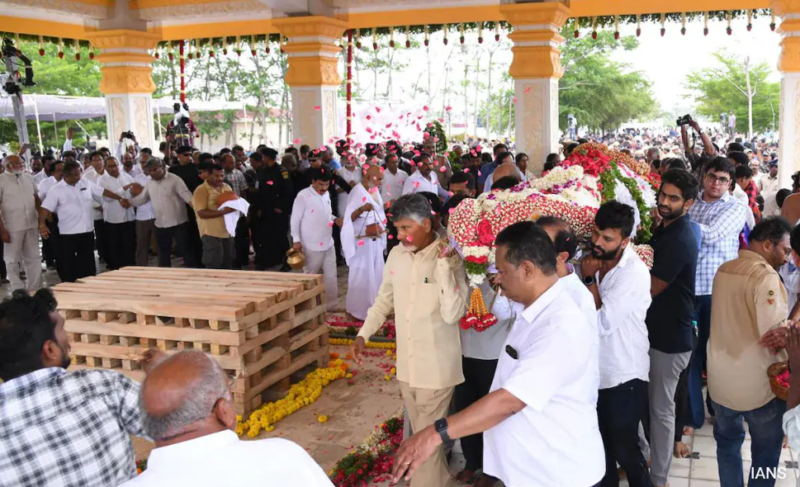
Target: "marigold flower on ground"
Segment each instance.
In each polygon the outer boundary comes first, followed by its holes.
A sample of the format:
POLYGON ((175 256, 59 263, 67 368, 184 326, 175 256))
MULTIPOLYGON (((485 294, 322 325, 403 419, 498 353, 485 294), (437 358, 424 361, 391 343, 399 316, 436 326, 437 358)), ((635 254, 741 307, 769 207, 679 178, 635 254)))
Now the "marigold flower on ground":
POLYGON ((327 422, 328 418, 326 415, 321 415, 317 418, 319 423, 323 423, 327 422))

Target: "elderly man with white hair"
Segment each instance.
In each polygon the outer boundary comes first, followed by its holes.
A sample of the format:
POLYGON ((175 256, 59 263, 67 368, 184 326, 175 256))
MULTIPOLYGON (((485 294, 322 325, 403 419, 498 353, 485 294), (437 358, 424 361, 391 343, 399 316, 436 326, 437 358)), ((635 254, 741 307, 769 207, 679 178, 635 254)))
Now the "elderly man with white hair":
POLYGON ((41 286, 41 259, 39 251, 38 213, 41 203, 33 176, 25 172, 23 160, 14 154, 3 159, 4 172, 0 177, 0 228, 0 238, 4 244, 4 257, 12 290, 20 289, 35 290, 41 286), (20 266, 25 271, 26 282, 21 281, 20 266))
MULTIPOLYGON (((421 431, 446 415, 456 385, 463 382, 460 335, 458 322, 466 310, 468 288, 462 259, 452 251, 445 237, 436 233, 431 204, 423 194, 408 194, 398 199, 389 211, 400 242, 389 254, 378 295, 368 313, 365 322, 351 348, 351 353, 357 363, 361 363, 366 340, 382 326, 389 314, 394 312, 397 336, 397 376, 413 431, 421 431)), ((411 487, 439 487, 452 485, 443 449, 440 444, 432 457, 421 464, 411 478, 411 487)))
POLYGON ((232 485, 331 487, 332 483, 323 471, 301 447, 290 441, 276 438, 253 441, 240 441, 235 432, 236 414, 233 407, 230 380, 216 361, 201 351, 182 351, 158 364, 148 375, 141 386, 139 401, 144 432, 155 441, 156 447, 150 454, 147 471, 122 485, 127 487, 144 486, 148 487, 190 485, 198 487, 232 485))

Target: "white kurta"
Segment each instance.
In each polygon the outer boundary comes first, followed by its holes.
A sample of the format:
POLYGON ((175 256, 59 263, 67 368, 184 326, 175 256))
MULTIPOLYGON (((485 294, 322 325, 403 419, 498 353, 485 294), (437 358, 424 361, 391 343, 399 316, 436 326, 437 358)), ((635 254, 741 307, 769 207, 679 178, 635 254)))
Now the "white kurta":
POLYGON ((384 232, 380 237, 370 238, 364 236, 368 225, 377 224, 384 230, 386 225, 386 218, 381 197, 379 191, 375 191, 371 194, 362 184, 357 184, 350 193, 347 206, 344 212, 343 225, 341 233, 342 251, 349 267, 348 292, 346 299, 346 311, 359 320, 364 320, 378 293, 380 287, 384 266, 383 254, 386 247, 386 236, 384 232), (365 203, 370 203, 373 209, 360 215, 356 220, 352 222, 352 214, 365 203))
MULTIPOLYGON (((358 166, 356 166, 351 170, 346 167, 342 167, 335 172, 349 183, 356 183, 356 185, 360 183, 362 179, 362 169, 358 166)), ((338 200, 338 217, 343 217, 349 198, 349 194, 345 192, 342 192, 337 194, 338 200)))

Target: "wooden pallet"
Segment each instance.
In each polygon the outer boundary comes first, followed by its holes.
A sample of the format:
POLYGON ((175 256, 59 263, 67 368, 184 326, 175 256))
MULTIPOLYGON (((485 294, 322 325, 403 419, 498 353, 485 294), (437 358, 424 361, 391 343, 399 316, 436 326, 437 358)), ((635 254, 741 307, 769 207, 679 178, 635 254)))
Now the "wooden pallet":
POLYGON ((127 267, 70 283, 58 284, 54 290, 70 341, 74 368, 95 367, 118 370, 139 381, 144 377, 138 360, 148 348, 157 348, 168 353, 189 349, 202 350, 212 355, 235 380, 232 389, 237 414, 249 414, 265 400, 271 400, 288 390, 291 380, 310 365, 326 366, 329 359, 327 326, 325 320, 324 286, 322 276, 288 273, 170 268, 127 267))

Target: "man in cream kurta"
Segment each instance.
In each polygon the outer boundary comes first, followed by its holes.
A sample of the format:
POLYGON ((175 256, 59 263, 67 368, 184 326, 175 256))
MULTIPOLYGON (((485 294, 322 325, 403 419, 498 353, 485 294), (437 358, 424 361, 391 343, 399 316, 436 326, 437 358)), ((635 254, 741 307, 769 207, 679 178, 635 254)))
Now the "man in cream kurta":
MULTIPOLYGON (((392 219, 398 230, 398 238, 402 243, 391 251, 385 266, 379 293, 352 348, 353 355, 358 362, 366 340, 382 326, 389 314, 394 312, 397 336, 397 375, 413 431, 421 431, 446 414, 456 385, 463 381, 458 321, 466 311, 468 288, 462 260, 448 252, 447 241, 434 232, 430 204, 424 196, 414 194, 400 197, 391 208, 392 219)), ((424 462, 414 474, 411 483, 411 487, 442 487, 451 484, 443 448, 439 446, 435 454, 424 462)))
POLYGON ((348 203, 344 212, 341 236, 343 254, 349 267, 348 290, 345 306, 348 313, 358 320, 364 320, 378 293, 384 268, 383 254, 387 244, 386 231, 386 217, 380 192, 383 175, 381 167, 373 166, 367 170, 363 181, 353 187, 349 195, 348 203))

